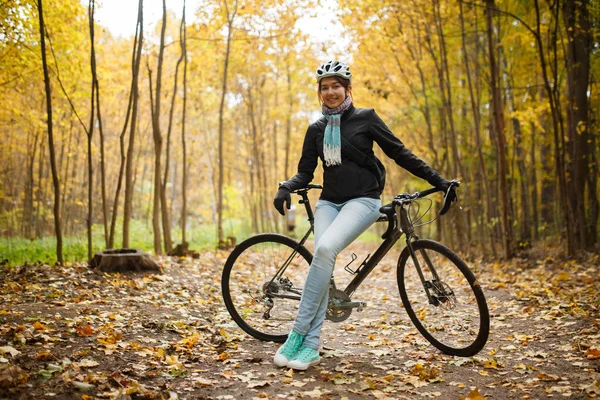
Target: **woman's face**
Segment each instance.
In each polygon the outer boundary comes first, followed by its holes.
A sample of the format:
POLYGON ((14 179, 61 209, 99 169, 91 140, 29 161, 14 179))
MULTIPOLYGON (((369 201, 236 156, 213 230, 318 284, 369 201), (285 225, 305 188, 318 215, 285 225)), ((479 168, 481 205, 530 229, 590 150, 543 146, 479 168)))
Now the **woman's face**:
POLYGON ((335 108, 342 104, 345 99, 347 94, 346 90, 342 84, 334 77, 325 77, 320 82, 320 95, 323 102, 327 107, 331 108, 335 108))

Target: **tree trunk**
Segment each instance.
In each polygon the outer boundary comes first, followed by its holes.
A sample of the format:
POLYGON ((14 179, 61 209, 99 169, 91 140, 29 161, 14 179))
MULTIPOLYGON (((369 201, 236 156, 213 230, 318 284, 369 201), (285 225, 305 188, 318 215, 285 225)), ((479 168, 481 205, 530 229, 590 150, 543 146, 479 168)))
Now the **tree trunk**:
POLYGON ((38 0, 38 11, 41 49, 45 88, 46 100, 47 123, 50 161, 52 173, 52 178, 54 190, 54 209, 53 209, 56 240, 56 250, 57 262, 62 265, 63 261, 62 234, 60 208, 60 186, 56 161, 53 132, 52 106, 51 91, 49 72, 47 61, 45 39, 45 27, 43 13, 43 0, 38 0))
MULTIPOLYGON (((471 74, 469 55, 466 46, 466 38, 464 22, 463 7, 463 0, 460 0, 460 14, 459 12, 461 26, 462 42, 462 49, 469 93, 470 102, 474 120, 474 132, 475 146, 477 150, 477 155, 480 178, 483 183, 485 195, 491 193, 488 175, 486 169, 482 146, 481 133, 481 115, 479 109, 479 97, 475 96, 471 74)), ((482 211, 482 221, 478 223, 481 225, 485 236, 490 236, 487 222, 489 219, 489 202, 483 200, 483 197, 475 197, 482 199, 481 203, 482 211)), ((492 251, 495 256, 495 247, 492 239, 491 244, 492 251)), ((485 240, 482 236, 481 243, 485 252, 485 240)), ((478 55, 478 51, 476 51, 475 58, 477 59, 478 55)))
POLYGON ((231 14, 226 0, 223 0, 225 6, 228 26, 225 57, 224 55, 222 91, 219 109, 219 129, 218 152, 219 175, 218 182, 217 215, 217 239, 219 244, 223 243, 223 229, 222 225, 223 215, 223 200, 224 178, 224 163, 223 152, 224 130, 223 122, 224 116, 225 99, 227 91, 227 79, 230 53, 231 49, 232 34, 233 22, 237 12, 238 0, 235 0, 233 10, 231 14))
POLYGON ((531 191, 530 193, 532 208, 532 216, 531 216, 533 240, 536 241, 539 239, 539 225, 538 196, 538 187, 537 160, 536 153, 537 143, 536 138, 537 134, 537 130, 534 123, 531 123, 531 134, 530 157, 530 165, 531 163, 529 183, 530 181, 532 183, 530 187, 531 191))
POLYGON ((288 112, 286 118, 285 150, 285 159, 283 179, 288 179, 291 175, 291 170, 289 158, 290 154, 291 141, 292 121, 292 117, 294 109, 294 95, 292 91, 292 84, 290 68, 289 61, 286 65, 287 86, 288 104, 288 112))
MULTIPOLYGON (((567 239, 567 250, 570 255, 574 254, 574 240, 572 232, 571 219, 572 213, 569 209, 569 205, 566 199, 567 194, 566 179, 564 168, 564 152, 562 120, 559 109, 558 88, 554 89, 548 76, 546 59, 546 55, 542 41, 541 34, 541 20, 538 0, 534 0, 536 16, 536 24, 535 35, 536 43, 540 57, 540 63, 544 83, 544 87, 548 96, 552 119, 552 130, 553 128, 555 170, 559 183, 558 188, 559 202, 558 206, 560 225, 565 227, 567 239)), ((559 22, 555 21, 555 31, 559 22)), ((556 78, 556 68, 554 68, 556 78)), ((552 80, 556 82, 557 78, 552 80)))
MULTIPOLYGON (((99 133, 100 151, 101 194, 102 200, 102 210, 105 244, 108 245, 109 236, 108 225, 108 212, 107 207, 106 184, 105 158, 104 143, 104 138, 101 114, 100 101, 99 84, 97 74, 95 49, 94 26, 94 22, 95 0, 90 0, 89 10, 91 50, 91 62, 90 60, 92 76, 92 92, 95 93, 95 101, 99 133)), ((91 126, 90 126, 89 132, 93 131, 91 126)))
POLYGON ((39 130, 34 129, 34 133, 33 144, 28 144, 27 150, 28 154, 27 165, 27 174, 26 191, 25 196, 23 218, 22 222, 23 228, 22 233, 24 237, 31 240, 34 239, 34 226, 35 222, 34 203, 34 188, 35 184, 34 175, 34 169, 36 154, 38 146, 39 134, 39 130))
POLYGON ((181 50, 184 62, 183 83, 183 99, 181 123, 182 164, 183 162, 182 173, 182 204, 181 219, 182 245, 187 243, 187 172, 188 168, 187 163, 187 149, 185 129, 186 125, 187 90, 187 46, 186 23, 186 0, 183 0, 183 9, 180 33, 180 40, 181 50))
POLYGON ((170 231, 171 231, 170 222, 170 208, 166 207, 166 190, 168 182, 168 177, 170 162, 171 138, 174 109, 175 107, 175 100, 177 92, 178 84, 179 69, 184 57, 183 50, 176 64, 174 79, 173 90, 170 107, 167 134, 167 145, 165 155, 165 168, 163 177, 161 193, 162 205, 163 205, 162 209, 165 251, 169 254, 172 250, 172 243, 170 231))
MULTIPOLYGON (((516 117, 512 116, 511 120, 513 128, 514 140, 514 149, 517 166, 519 172, 520 194, 520 218, 518 219, 520 228, 520 236, 519 241, 521 246, 528 246, 531 241, 531 227, 532 223, 530 213, 529 190, 529 186, 527 170, 525 163, 525 156, 522 143, 522 134, 520 122, 516 117)), ((499 45, 504 67, 503 79, 505 87, 506 98, 510 113, 514 115, 516 108, 512 89, 507 70, 508 68, 503 45, 499 45)))
MULTIPOLYGON (((562 4, 564 22, 568 39, 566 55, 567 77, 567 134, 569 141, 568 152, 567 174, 570 178, 567 182, 568 200, 573 211, 573 219, 574 251, 584 248, 592 249, 596 239, 592 234, 592 230, 596 227, 597 220, 586 214, 585 202, 590 162, 594 157, 595 147, 590 145, 590 139, 588 115, 589 106, 588 93, 590 66, 590 54, 592 47, 592 38, 589 13, 587 7, 587 1, 567 1, 562 4)), ((588 187, 588 192, 593 195, 590 199, 593 204, 596 194, 596 186, 588 187)))
POLYGON ((507 149, 505 135, 504 113, 500 90, 498 86, 499 80, 499 75, 498 66, 495 55, 496 49, 496 43, 494 39, 492 14, 495 9, 494 0, 486 0, 487 8, 487 26, 488 46, 490 65, 490 82, 492 97, 493 126, 497 137, 497 149, 499 160, 499 169, 498 173, 499 185, 499 192, 501 200, 502 214, 503 251, 505 259, 512 257, 512 226, 509 220, 509 198, 508 175, 508 167, 506 157, 506 153, 507 149))
POLYGON ((37 238, 41 236, 43 232, 44 228, 42 225, 43 218, 42 217, 42 206, 46 203, 45 194, 44 176, 45 156, 46 146, 40 145, 39 159, 37 160, 38 164, 38 178, 36 196, 36 200, 37 208, 35 211, 36 216, 35 220, 36 224, 35 223, 34 237, 37 238))
POLYGON ((138 81, 141 59, 141 54, 143 42, 143 0, 139 0, 138 13, 138 20, 139 36, 136 41, 137 45, 136 54, 133 65, 132 82, 132 112, 130 129, 129 144, 128 146, 125 170, 125 195, 123 225, 123 248, 129 248, 130 223, 132 211, 133 199, 133 171, 135 167, 133 161, 136 128, 139 96, 138 81))
MULTIPOLYGON (((161 110, 162 74, 165 44, 164 43, 167 22, 166 5, 165 0, 163 0, 163 14, 160 39, 157 72, 157 77, 154 101, 154 110, 152 122, 155 147, 155 197, 158 201, 155 200, 154 206, 153 219, 161 216, 164 239, 164 246, 167 253, 172 250, 172 244, 169 211, 166 193, 166 178, 168 170, 168 154, 165 163, 165 184, 163 184, 162 175, 162 166, 161 162, 163 141, 160 124, 161 116, 161 110)), ((161 238, 160 221, 154 235, 158 237, 158 248, 155 242, 155 250, 157 254, 162 254, 162 250, 160 244, 161 238)), ((169 149, 169 143, 167 143, 167 149, 169 149)))
POLYGON ((155 122, 156 114, 153 93, 152 72, 149 65, 147 65, 149 83, 150 105, 153 130, 154 153, 154 173, 152 199, 152 217, 153 245, 155 254, 162 254, 161 229, 160 219, 161 199, 161 192, 160 188, 162 184, 160 173, 161 169, 160 154, 162 150, 162 138, 157 138, 155 130, 155 122))
POLYGON ((91 49, 90 58, 90 63, 92 78, 90 117, 89 127, 87 131, 88 169, 88 211, 86 223, 87 227, 88 251, 88 259, 92 259, 93 247, 92 233, 93 203, 93 171, 92 148, 95 115, 96 85, 96 74, 94 32, 94 21, 95 1, 93 0, 89 0, 88 9, 90 36, 91 49))

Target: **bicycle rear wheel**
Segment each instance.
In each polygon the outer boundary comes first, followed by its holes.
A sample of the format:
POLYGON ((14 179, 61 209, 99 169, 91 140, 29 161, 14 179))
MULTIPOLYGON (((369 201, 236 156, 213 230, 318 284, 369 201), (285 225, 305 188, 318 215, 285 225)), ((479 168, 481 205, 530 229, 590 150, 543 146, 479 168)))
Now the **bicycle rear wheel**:
POLYGON ((489 311, 481 286, 472 272, 461 258, 448 248, 440 243, 430 240, 417 240, 412 243, 415 259, 411 256, 408 248, 404 249, 398 261, 397 278, 402 302, 411 320, 422 335, 433 345, 446 354, 461 356, 471 356, 478 353, 486 344, 489 333, 489 311), (420 266, 425 282, 425 286, 422 282, 416 264, 420 266), (427 297, 426 286, 429 290, 431 300, 427 297))
POLYGON ((313 255, 303 246, 291 238, 277 234, 259 234, 244 241, 235 248, 226 261, 222 276, 222 295, 228 311, 239 327, 255 338, 265 341, 284 342, 292 328, 297 312, 302 289, 313 255))

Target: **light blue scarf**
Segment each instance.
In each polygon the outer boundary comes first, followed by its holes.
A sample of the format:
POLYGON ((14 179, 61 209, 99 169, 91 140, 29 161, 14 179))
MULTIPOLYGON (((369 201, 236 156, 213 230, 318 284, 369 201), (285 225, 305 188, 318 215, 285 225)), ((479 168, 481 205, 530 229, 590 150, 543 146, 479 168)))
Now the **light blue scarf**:
POLYGON ((324 132, 323 151, 326 166, 340 165, 342 161, 341 158, 341 134, 340 132, 341 116, 351 105, 352 101, 349 95, 337 108, 332 109, 323 104, 322 109, 323 114, 327 120, 327 125, 324 132))

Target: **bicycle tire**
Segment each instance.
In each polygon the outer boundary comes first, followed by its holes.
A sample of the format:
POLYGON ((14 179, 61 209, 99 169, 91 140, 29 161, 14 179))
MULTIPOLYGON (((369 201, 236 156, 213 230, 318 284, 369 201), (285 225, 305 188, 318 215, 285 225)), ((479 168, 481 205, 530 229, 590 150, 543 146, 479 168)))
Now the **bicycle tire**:
POLYGON ((274 292, 294 296, 299 296, 312 259, 312 254, 295 240, 281 234, 260 234, 249 238, 242 242, 231 252, 224 266, 221 283, 224 302, 229 313, 237 325, 248 334, 262 341, 284 342, 292 328, 299 304, 299 300, 274 297, 266 293, 270 286, 274 292), (296 254, 287 268, 285 277, 288 281, 277 280, 274 284, 271 280, 280 266, 295 250, 296 254), (270 301, 274 302, 271 308, 267 305, 270 301), (269 316, 264 316, 268 308, 269 316), (273 313, 275 318, 269 315, 273 313))
POLYGON ((485 347, 489 334, 490 318, 484 294, 478 281, 473 273, 459 256, 443 244, 432 240, 420 239, 412 242, 412 247, 422 269, 425 279, 429 280, 432 293, 437 293, 438 305, 430 304, 423 285, 414 266, 414 261, 407 246, 403 251, 398 260, 397 277, 400 295, 405 309, 412 322, 425 339, 445 354, 467 357, 475 355, 485 347), (442 283, 430 277, 431 271, 425 260, 425 254, 429 257, 442 283))

